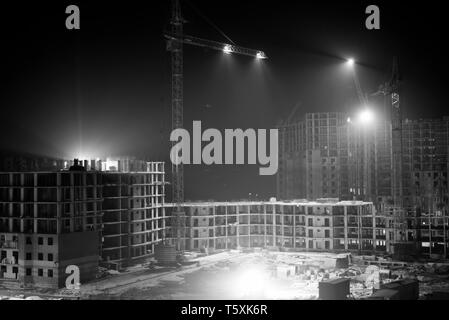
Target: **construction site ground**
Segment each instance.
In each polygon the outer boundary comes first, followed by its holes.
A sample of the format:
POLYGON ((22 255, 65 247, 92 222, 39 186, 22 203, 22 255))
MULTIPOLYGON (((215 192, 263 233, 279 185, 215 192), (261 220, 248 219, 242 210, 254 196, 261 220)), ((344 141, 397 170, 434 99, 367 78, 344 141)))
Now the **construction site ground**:
POLYGON ((222 300, 245 299, 318 299, 319 294, 318 283, 323 280, 339 278, 351 278, 351 298, 358 299, 370 296, 381 281, 388 282, 398 279, 413 278, 419 280, 420 299, 435 291, 449 291, 449 263, 394 263, 374 257, 351 257, 349 266, 338 268, 327 262, 342 256, 328 253, 293 253, 266 251, 246 252, 235 250, 209 255, 189 255, 189 263, 181 266, 156 266, 152 264, 137 265, 122 272, 106 271, 102 278, 82 285, 79 290, 62 289, 58 290, 43 289, 39 290, 7 289, 0 286, 0 299, 102 299, 195 300, 213 299, 222 300))

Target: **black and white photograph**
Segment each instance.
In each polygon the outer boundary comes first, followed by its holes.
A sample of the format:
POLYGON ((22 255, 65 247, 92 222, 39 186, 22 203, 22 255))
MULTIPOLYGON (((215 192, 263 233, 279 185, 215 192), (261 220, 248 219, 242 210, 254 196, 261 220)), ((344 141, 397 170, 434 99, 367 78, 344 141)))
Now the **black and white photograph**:
POLYGON ((148 300, 147 306, 170 312, 169 318, 278 318, 282 301, 289 301, 285 308, 297 308, 306 300, 449 300, 449 115, 447 90, 449 67, 445 45, 448 33, 447 14, 440 2, 366 1, 154 0, 156 1, 69 1, 2 2, 0 24, 1 51, 0 158, 0 309, 11 300, 148 300))

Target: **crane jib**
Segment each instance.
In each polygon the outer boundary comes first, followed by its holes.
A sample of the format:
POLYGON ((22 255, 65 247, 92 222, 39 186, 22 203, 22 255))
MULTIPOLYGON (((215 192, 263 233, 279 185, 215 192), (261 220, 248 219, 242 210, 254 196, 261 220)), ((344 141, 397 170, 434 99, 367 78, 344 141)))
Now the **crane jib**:
POLYGON ((226 53, 232 53, 250 56, 252 57, 266 59, 268 58, 263 51, 257 50, 231 44, 224 43, 200 38, 187 35, 185 35, 181 38, 171 34, 165 34, 165 38, 166 38, 171 42, 180 42, 186 44, 203 47, 225 52, 226 53))

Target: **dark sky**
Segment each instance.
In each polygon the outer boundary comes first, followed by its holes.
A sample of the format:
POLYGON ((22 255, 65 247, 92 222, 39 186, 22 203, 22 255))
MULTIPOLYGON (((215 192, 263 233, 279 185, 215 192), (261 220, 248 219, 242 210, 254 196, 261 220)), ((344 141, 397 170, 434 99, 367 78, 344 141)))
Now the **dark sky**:
MULTIPOLYGON (((381 30, 370 31, 365 28, 365 8, 372 2, 350 1, 241 1, 190 0, 182 5, 187 22, 185 33, 218 41, 227 41, 202 16, 213 22, 237 44, 265 51, 269 58, 261 63, 244 56, 224 56, 222 52, 192 47, 185 47, 185 85, 184 124, 189 131, 193 120, 202 120, 203 127, 226 128, 273 128, 281 117, 285 117, 297 102, 303 102, 299 112, 350 111, 357 109, 357 101, 352 79, 344 65, 345 58, 352 57, 358 62, 357 70, 364 92, 374 92, 379 84, 387 79, 393 56, 398 55, 403 81, 401 95, 404 114, 410 118, 445 116, 446 76, 448 72, 447 54, 443 45, 446 40, 445 12, 437 1, 414 5, 399 1, 373 2, 381 8, 381 30)), ((169 161, 170 105, 170 60, 162 34, 169 25, 169 0, 136 2, 82 1, 43 3, 2 4, 1 35, 3 57, 1 65, 3 82, 1 100, 0 147, 58 157, 126 155, 169 161), (81 30, 66 30, 65 25, 65 7, 70 4, 78 4, 81 11, 81 30)), ((265 198, 275 194, 275 178, 258 176, 258 166, 192 166, 186 168, 186 199, 235 199, 247 197, 250 192, 265 198)))

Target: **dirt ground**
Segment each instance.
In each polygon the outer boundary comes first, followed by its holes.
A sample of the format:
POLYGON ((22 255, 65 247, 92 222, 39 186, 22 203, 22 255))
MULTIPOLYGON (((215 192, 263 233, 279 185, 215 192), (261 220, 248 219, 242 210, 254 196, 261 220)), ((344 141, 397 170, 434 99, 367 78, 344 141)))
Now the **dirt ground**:
POLYGON ((290 300, 295 299, 306 300, 319 298, 318 283, 323 280, 344 277, 351 279, 351 298, 358 299, 370 296, 380 280, 387 282, 397 279, 412 278, 419 280, 421 298, 435 291, 449 291, 449 264, 424 263, 390 267, 368 266, 353 261, 347 268, 339 268, 322 262, 326 259, 331 260, 338 255, 313 253, 249 252, 231 251, 205 256, 193 256, 193 263, 179 267, 150 267, 146 265, 135 266, 122 273, 111 273, 104 278, 82 285, 80 291, 71 291, 64 289, 53 291, 49 290, 31 291, 0 289, 0 299, 23 299, 30 298, 53 299, 69 298, 111 300, 119 299, 130 300, 138 299, 145 300, 199 300, 274 299, 290 300), (388 278, 381 276, 388 272, 388 278))
POLYGON ((161 272, 153 273, 153 277, 149 277, 131 285, 118 286, 103 290, 99 290, 92 287, 84 289, 84 295, 90 299, 157 299, 195 300, 214 299, 221 300, 244 299, 312 299, 318 297, 318 284, 311 281, 292 281, 288 279, 279 279, 272 276, 269 259, 263 255, 255 253, 224 253, 214 259, 202 259, 199 267, 197 266, 170 272, 161 272), (250 278, 257 272, 255 279, 250 278))

